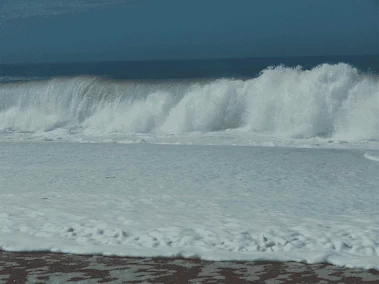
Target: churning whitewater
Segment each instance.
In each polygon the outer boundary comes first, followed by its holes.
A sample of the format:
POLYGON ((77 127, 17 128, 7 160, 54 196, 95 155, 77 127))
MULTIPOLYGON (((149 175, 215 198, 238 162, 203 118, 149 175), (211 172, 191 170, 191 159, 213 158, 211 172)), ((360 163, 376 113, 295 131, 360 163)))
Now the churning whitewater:
POLYGON ((361 72, 346 64, 330 65, 324 64, 309 70, 298 68, 274 67, 264 70, 258 77, 247 80, 230 79, 174 81, 121 81, 96 77, 57 78, 0 83, 0 183, 2 203, 0 210, 0 249, 10 251, 43 251, 149 257, 193 257, 212 260, 250 260, 325 262, 344 266, 379 269, 379 190, 379 78, 375 75, 361 72), (230 145, 268 146, 272 147, 230 147, 230 145), (57 143, 35 143, 41 141, 53 141, 57 143))
POLYGON ((350 141, 379 140, 379 78, 371 74, 364 74, 347 64, 329 65, 325 64, 308 71, 300 68, 272 67, 262 71, 258 77, 247 80, 230 79, 187 81, 178 82, 172 81, 161 82, 119 81, 93 77, 55 78, 46 80, 5 83, 0 83, 0 132, 8 137, 21 133, 33 135, 37 133, 41 135, 57 132, 66 137, 77 135, 101 137, 105 135, 138 134, 144 133, 163 136, 181 133, 215 133, 223 131, 236 131, 247 134, 252 133, 290 139, 318 138, 335 139, 350 141))

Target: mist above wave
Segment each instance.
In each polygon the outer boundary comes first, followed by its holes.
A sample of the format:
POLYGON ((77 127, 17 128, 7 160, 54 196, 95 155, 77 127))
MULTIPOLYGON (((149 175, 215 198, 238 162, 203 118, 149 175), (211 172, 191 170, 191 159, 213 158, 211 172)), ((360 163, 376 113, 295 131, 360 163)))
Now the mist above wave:
POLYGON ((325 64, 306 71, 299 68, 273 67, 265 70, 256 78, 245 80, 222 79, 208 82, 179 82, 163 83, 115 81, 92 77, 58 78, 42 81, 0 84, 0 132, 46 132, 58 129, 94 135, 114 133, 157 133, 161 134, 199 131, 204 132, 212 132, 233 129, 257 133, 264 133, 279 137, 302 138, 320 137, 353 140, 379 140, 379 79, 369 74, 362 74, 356 69, 346 64, 329 65, 325 64))

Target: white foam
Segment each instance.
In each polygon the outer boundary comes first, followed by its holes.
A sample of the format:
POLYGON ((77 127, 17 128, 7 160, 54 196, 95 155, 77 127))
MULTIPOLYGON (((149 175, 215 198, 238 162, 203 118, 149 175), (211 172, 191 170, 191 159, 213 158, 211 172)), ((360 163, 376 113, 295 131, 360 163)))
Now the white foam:
POLYGON ((378 205, 379 164, 365 159, 359 150, 290 149, 286 148, 147 145, 141 140, 141 144, 15 143, 0 142, 0 179, 1 189, 0 226, 0 248, 13 251, 40 250, 80 253, 95 253, 134 256, 196 256, 203 259, 224 260, 288 260, 331 263, 346 266, 379 269, 379 214, 378 205))
POLYGON ((126 141, 130 135, 148 134, 161 140, 164 136, 168 141, 173 133, 184 136, 191 132, 201 135, 226 131, 235 131, 235 136, 245 141, 251 138, 251 134, 258 136, 271 136, 273 140, 314 138, 354 142, 379 140, 379 80, 369 74, 361 74, 351 66, 344 64, 322 65, 308 71, 297 68, 276 67, 265 70, 256 78, 245 81, 224 79, 208 82, 144 83, 113 81, 88 77, 80 77, 68 79, 60 78, 43 81, 0 84, 0 132, 7 134, 7 139, 21 134, 28 139, 46 136, 54 136, 53 132, 59 130, 61 139, 72 140, 94 138, 100 141, 104 138, 116 141, 123 135, 126 141))
POLYGON ((374 161, 379 162, 379 153, 367 152, 363 155, 368 159, 374 161))

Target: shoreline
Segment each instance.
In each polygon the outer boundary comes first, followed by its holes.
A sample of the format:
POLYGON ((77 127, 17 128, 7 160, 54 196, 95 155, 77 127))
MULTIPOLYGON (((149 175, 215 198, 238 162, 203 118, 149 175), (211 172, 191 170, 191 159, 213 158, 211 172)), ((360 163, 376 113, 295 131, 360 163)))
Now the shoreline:
POLYGON ((199 259, 131 257, 93 255, 80 255, 45 252, 12 252, 0 251, 0 280, 9 283, 71 282, 96 283, 200 283, 262 283, 266 281, 273 281, 277 283, 342 283, 358 283, 362 282, 369 283, 379 283, 379 271, 371 269, 369 270, 339 267, 326 263, 310 264, 294 262, 242 261, 207 261, 199 259))

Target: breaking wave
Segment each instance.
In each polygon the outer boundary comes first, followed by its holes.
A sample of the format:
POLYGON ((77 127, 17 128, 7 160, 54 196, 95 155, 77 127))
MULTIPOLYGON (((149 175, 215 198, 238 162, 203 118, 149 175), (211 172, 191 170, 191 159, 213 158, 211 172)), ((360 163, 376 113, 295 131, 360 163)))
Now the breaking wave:
POLYGON ((6 83, 0 84, 0 132, 46 132, 58 129, 64 129, 70 132, 81 132, 96 135, 107 133, 178 133, 198 131, 203 132, 211 132, 234 129, 283 137, 298 138, 325 137, 352 140, 379 140, 379 78, 369 74, 362 74, 356 69, 346 64, 329 65, 325 64, 310 70, 303 70, 299 68, 274 67, 263 70, 258 77, 248 80, 223 79, 205 82, 159 82, 161 83, 115 81, 92 77, 58 78, 42 81, 6 83))
POLYGON ((376 152, 366 152, 364 155, 364 157, 370 160, 374 161, 379 162, 379 154, 378 152, 374 153, 376 152))

